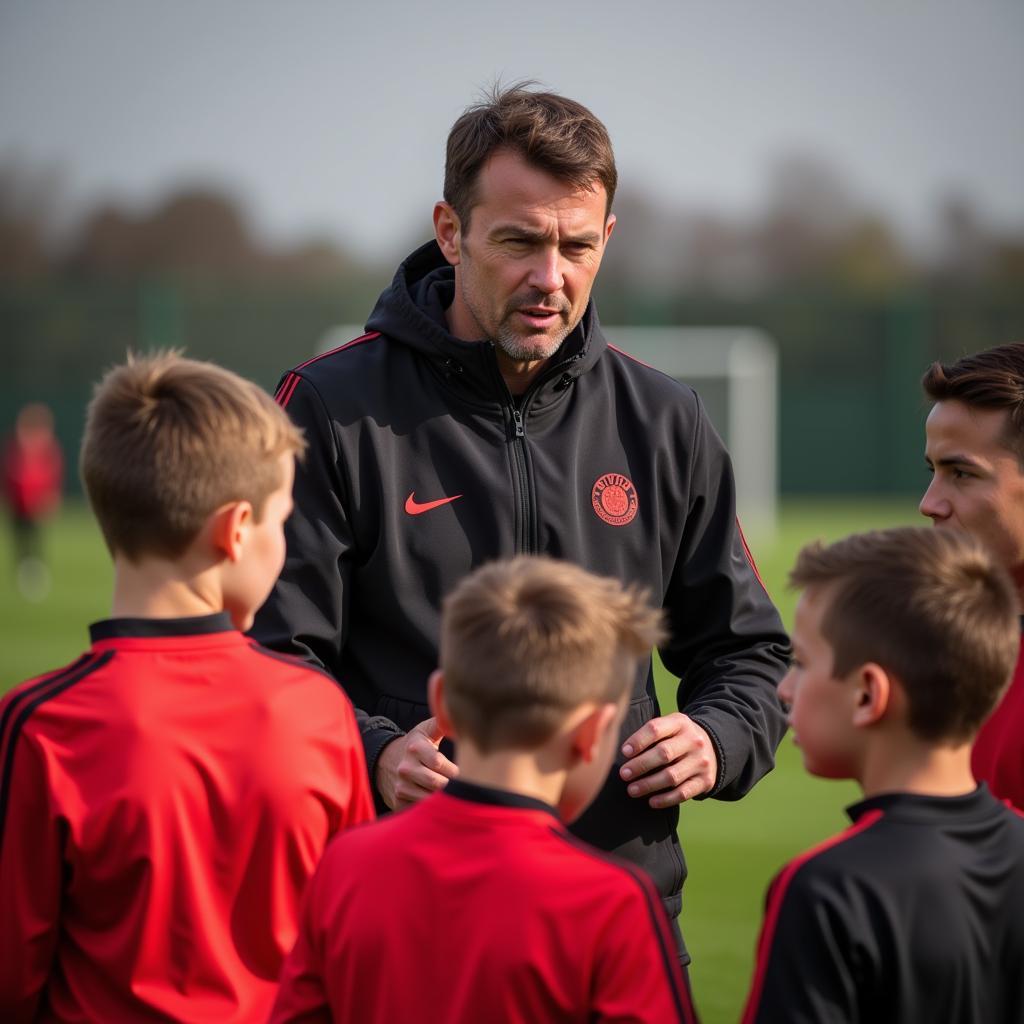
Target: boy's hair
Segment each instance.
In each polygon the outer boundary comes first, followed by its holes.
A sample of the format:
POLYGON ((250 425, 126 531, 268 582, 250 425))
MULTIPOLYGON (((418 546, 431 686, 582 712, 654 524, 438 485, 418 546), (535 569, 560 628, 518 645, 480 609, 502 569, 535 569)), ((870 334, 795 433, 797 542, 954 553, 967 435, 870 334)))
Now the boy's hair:
POLYGON ((934 401, 957 400, 971 406, 988 409, 1003 409, 1007 411, 1006 429, 1002 439, 1003 445, 1015 454, 1024 470, 1024 343, 1011 343, 992 348, 963 358, 952 364, 933 362, 922 378, 922 385, 927 395, 934 401))
POLYGON ((826 547, 819 542, 804 547, 789 578, 794 587, 829 586, 830 598, 820 629, 833 651, 833 676, 840 678, 867 661, 876 663, 897 677, 907 694, 909 730, 925 741, 962 742, 970 739, 997 702, 1014 669, 1020 641, 1016 589, 1010 577, 981 542, 965 534, 947 529, 904 527, 853 535, 826 547))
POLYGON ((505 748, 534 749, 552 736, 571 711, 588 700, 596 703, 617 702, 634 681, 636 662, 664 638, 661 612, 648 604, 646 591, 594 575, 573 564, 542 557, 522 556, 485 565, 462 580, 443 602, 440 651, 448 710, 457 729, 483 753, 505 748))
POLYGON ((611 142, 605 127, 586 107, 575 101, 551 92, 533 91, 531 81, 516 83, 505 89, 495 86, 481 103, 469 107, 454 124, 448 135, 443 197, 457 214, 464 228, 468 227, 470 212, 476 200, 476 187, 482 166, 498 149, 506 149, 518 153, 529 163, 580 190, 592 188, 596 180, 606 189, 606 217, 610 211, 617 183, 617 174, 611 142))
POLYGON ((300 456, 306 446, 301 432, 264 390, 223 367, 180 357, 178 352, 161 352, 146 356, 128 356, 127 362, 110 370, 96 387, 88 412, 80 457, 80 471, 83 484, 109 549, 134 561, 146 555, 174 558, 183 554, 212 512, 230 501, 249 500, 258 521, 270 494, 281 485, 280 455, 291 451, 300 456))

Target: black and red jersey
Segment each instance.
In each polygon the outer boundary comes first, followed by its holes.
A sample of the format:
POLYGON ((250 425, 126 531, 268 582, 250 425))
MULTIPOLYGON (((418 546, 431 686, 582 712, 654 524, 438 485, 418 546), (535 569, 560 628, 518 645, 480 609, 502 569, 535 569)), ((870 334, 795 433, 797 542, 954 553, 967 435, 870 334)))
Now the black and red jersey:
POLYGON ((92 626, 92 648, 73 665, 15 688, 0 706, 0 1020, 17 1021, 121 1021, 151 1019, 229 1022, 264 1021, 272 1003, 283 958, 295 940, 301 893, 331 835, 373 816, 362 747, 349 701, 331 680, 309 666, 267 651, 235 630, 224 613, 187 619, 113 619, 92 626))
POLYGON ((976 779, 987 784, 994 795, 1001 799, 1008 800, 1020 809, 1024 809, 1024 636, 1021 649, 1011 683, 997 706, 979 731, 972 749, 972 770, 976 779))
POLYGON ((1024 818, 981 787, 958 798, 899 793, 875 796, 850 807, 853 827, 791 862, 776 877, 769 888, 754 977, 742 1024, 847 1022, 909 1024, 940 1021, 994 1024, 1017 1024, 1024 1019, 1024 818))
POLYGON ((423 803, 332 841, 306 893, 297 944, 286 963, 271 1021, 333 1020, 377 1024, 424 1020, 439 1024, 563 1024, 599 1022, 650 1024, 696 1020, 680 971, 673 936, 656 890, 640 869, 598 852, 569 834, 549 805, 532 798, 456 780, 423 803))

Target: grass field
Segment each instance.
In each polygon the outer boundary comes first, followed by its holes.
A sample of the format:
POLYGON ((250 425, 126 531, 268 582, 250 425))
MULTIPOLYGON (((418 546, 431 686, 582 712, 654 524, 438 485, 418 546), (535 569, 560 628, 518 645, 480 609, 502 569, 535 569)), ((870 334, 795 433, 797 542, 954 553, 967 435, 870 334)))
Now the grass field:
MULTIPOLYGON (((785 860, 845 826, 844 806, 858 796, 852 783, 828 783, 808 777, 802 770, 798 753, 787 738, 781 747, 776 770, 740 803, 696 802, 683 807, 680 830, 690 873, 685 890, 682 924, 694 960, 691 978, 704 1024, 730 1024, 736 1020, 745 997, 766 884, 785 860)), ((47 548, 54 579, 50 595, 37 605, 24 602, 14 589, 10 550, 5 547, 0 564, 0 692, 30 676, 73 660, 88 644, 86 624, 108 615, 111 572, 99 533, 82 505, 69 505, 49 531, 47 548)), ((789 501, 783 504, 780 529, 775 543, 753 545, 762 576, 789 627, 795 598, 785 587, 785 577, 798 548, 811 538, 834 539, 853 531, 901 523, 922 523, 911 498, 901 502, 841 499, 833 501, 789 501)), ((658 682, 663 708, 673 706, 672 679, 661 674, 658 682)))

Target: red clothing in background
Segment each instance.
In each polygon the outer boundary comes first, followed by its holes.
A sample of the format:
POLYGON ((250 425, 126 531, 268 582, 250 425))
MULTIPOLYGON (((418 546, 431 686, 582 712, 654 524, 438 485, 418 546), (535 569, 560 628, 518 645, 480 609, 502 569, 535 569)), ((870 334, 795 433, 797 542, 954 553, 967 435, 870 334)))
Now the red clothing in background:
POLYGON ((37 430, 26 439, 12 437, 6 443, 3 460, 4 495, 15 516, 24 520, 37 520, 54 510, 60 499, 63 470, 63 459, 59 446, 52 435, 37 430))

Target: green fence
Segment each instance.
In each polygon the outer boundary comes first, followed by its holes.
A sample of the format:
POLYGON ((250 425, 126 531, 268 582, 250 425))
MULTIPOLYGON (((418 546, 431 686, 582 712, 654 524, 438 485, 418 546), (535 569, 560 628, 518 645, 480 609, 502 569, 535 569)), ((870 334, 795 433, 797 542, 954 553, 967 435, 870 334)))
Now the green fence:
MULTIPOLYGON (((605 323, 756 326, 778 342, 780 355, 779 456, 781 490, 789 494, 917 493, 924 484, 922 424, 927 411, 917 382, 928 363, 1012 340, 1024 340, 1024 295, 948 291, 931 293, 915 292, 873 301, 820 292, 783 293, 744 302, 689 295, 665 296, 597 295, 605 323)), ((84 408, 94 383, 104 368, 122 359, 127 349, 178 345, 197 357, 216 360, 272 389, 282 371, 311 353, 332 324, 363 323, 388 275, 329 287, 253 287, 157 282, 93 285, 0 286, 0 326, 5 372, 0 379, 0 432, 8 430, 20 405, 29 400, 46 401, 55 412, 59 435, 69 454, 77 450, 84 408)), ((69 472, 69 490, 78 487, 69 472)))

